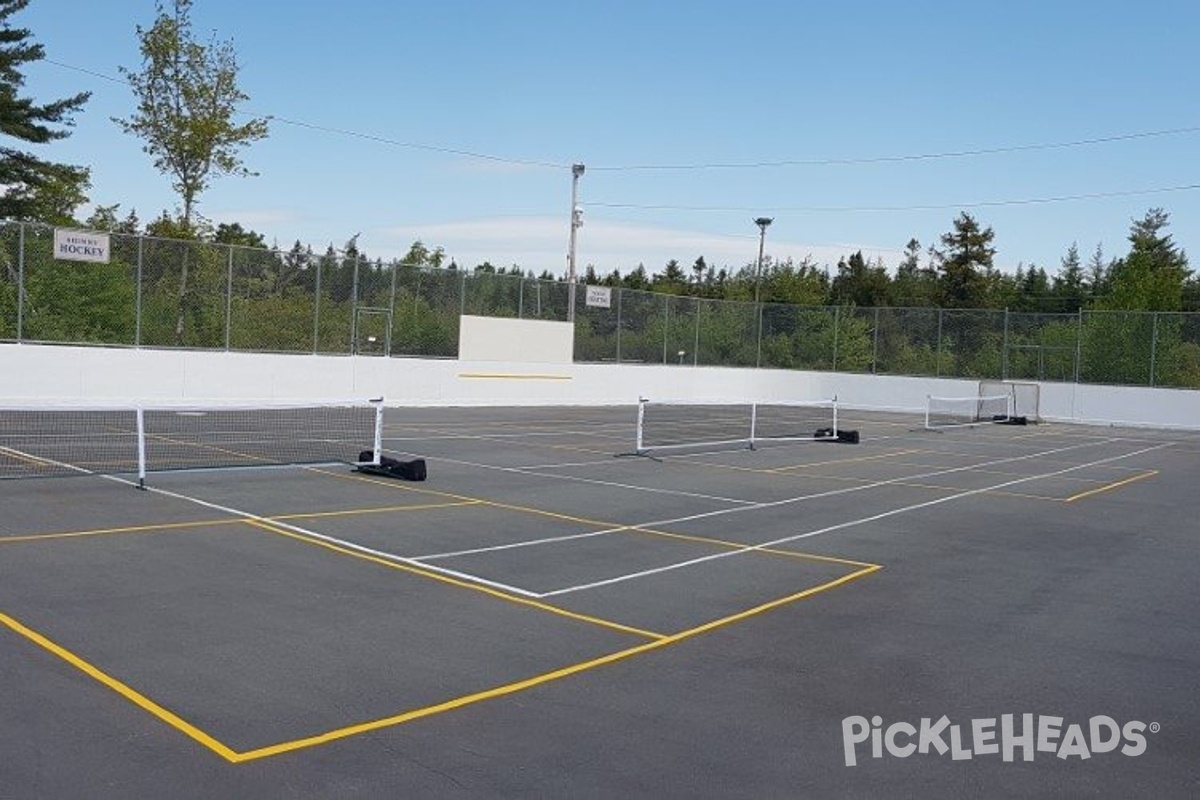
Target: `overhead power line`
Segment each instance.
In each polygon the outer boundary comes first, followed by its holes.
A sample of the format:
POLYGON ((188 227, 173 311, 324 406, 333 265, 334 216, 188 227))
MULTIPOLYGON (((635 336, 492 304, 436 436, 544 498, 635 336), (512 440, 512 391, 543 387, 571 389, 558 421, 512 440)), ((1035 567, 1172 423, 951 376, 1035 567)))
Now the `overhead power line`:
MULTIPOLYGON (((747 162, 676 164, 588 165, 588 169, 594 171, 680 171, 757 169, 814 166, 844 166, 956 159, 989 155, 1076 148, 1153 138, 1195 134, 1200 133, 1200 125, 1138 132, 1059 142, 1025 144, 925 153, 859 157, 770 160, 747 162)), ((392 146, 516 165, 571 170, 572 164, 547 160, 514 158, 436 145, 405 141, 349 129, 337 128, 271 114, 239 111, 246 115, 325 133, 356 138, 392 146)), ((122 78, 47 58, 46 63, 108 81, 127 85, 127 81, 122 78)), ((1058 202, 1058 199, 998 202, 1003 205, 1019 203, 1058 202)), ((1171 188, 1128 193, 1133 194, 1177 190, 1171 188)))
POLYGON ((682 164, 653 164, 614 166, 588 166, 595 171, 664 171, 758 169, 803 166, 831 166, 862 165, 962 158, 989 155, 1046 150, 1075 148, 1150 138, 1200 133, 1200 126, 1192 126, 1163 130, 1138 132, 1062 142, 1014 145, 931 153, 891 155, 885 156, 781 160, 750 162, 682 164))
MULTIPOLYGON (((378 135, 348 129, 338 128, 288 118, 269 113, 261 113, 243 109, 239 109, 237 113, 248 116, 320 132, 350 137, 392 146, 471 158, 520 166, 531 166, 545 168, 566 169, 571 165, 545 161, 512 158, 436 145, 404 141, 378 135)), ((43 59, 47 63, 112 82, 128 86, 128 80, 50 59, 43 59)))
POLYGON ((818 213, 932 211, 1044 204, 1199 190, 1200 184, 1186 185, 1033 198, 986 200, 960 203, 863 206, 737 206, 708 206, 624 203, 599 201, 588 201, 588 207, 631 209, 655 211, 726 212, 748 213, 769 212, 818 213))

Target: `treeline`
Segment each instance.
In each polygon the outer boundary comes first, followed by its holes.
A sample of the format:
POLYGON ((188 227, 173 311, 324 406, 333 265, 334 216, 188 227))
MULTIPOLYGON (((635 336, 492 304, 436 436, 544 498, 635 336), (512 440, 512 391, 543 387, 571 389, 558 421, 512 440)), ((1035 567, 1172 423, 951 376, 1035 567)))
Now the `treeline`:
MULTIPOLYGON (((576 360, 827 370, 952 377, 1025 379, 1200 387, 1200 313, 1178 313, 1191 280, 1185 257, 1163 232, 1167 215, 1154 210, 1133 226, 1129 253, 1098 270, 1064 269, 1047 282, 1062 304, 1048 310, 1043 291, 1025 293, 1039 303, 1025 310, 1015 301, 1032 271, 1022 270, 1020 283, 978 260, 981 249, 947 247, 926 264, 904 265, 894 274, 853 254, 833 273, 811 264, 769 263, 760 276, 748 267, 733 275, 696 270, 692 280, 672 281, 670 269, 641 283, 644 269, 606 277, 614 289, 608 307, 589 306, 576 294, 576 360), (928 304, 888 303, 914 287, 927 292, 928 304), (1088 296, 1095 285, 1106 287, 1103 296, 1088 296), (752 302, 757 284, 763 303, 752 302)), ((563 281, 484 263, 466 271, 418 241, 402 259, 386 262, 357 252, 354 241, 317 253, 297 242, 288 251, 263 247, 263 237, 236 224, 219 226, 200 238, 164 238, 173 222, 165 216, 140 232, 133 216, 113 223, 109 264, 84 264, 54 260, 52 228, 29 224, 0 224, 0 340, 286 352, 454 357, 460 314, 567 320, 569 288, 563 281)), ((99 216, 89 226, 105 227, 99 216)))
POLYGON ((708 264, 702 255, 686 268, 674 259, 653 275, 641 265, 623 275, 619 270, 600 275, 590 266, 583 277, 587 283, 725 300, 754 300, 756 284, 764 302, 867 307, 918 307, 1006 309, 1024 312, 1074 313, 1082 309, 1165 311, 1200 311, 1200 281, 1189 271, 1187 257, 1167 233, 1169 214, 1156 207, 1131 224, 1128 254, 1109 259, 1098 243, 1085 262, 1077 244, 1072 244, 1052 272, 1038 265, 1019 265, 1014 273, 1004 272, 994 267, 993 231, 965 212, 953 221, 953 230, 942 236, 937 244, 926 248, 916 239, 910 239, 895 270, 881 261, 864 258, 861 251, 845 256, 832 269, 808 259, 798 262, 765 260, 761 276, 753 263, 734 270, 708 264))

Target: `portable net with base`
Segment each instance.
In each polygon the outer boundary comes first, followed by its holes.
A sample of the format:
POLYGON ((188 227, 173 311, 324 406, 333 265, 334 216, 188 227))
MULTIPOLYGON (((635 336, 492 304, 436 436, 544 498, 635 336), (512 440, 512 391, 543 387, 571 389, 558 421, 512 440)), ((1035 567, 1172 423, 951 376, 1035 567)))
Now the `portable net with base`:
POLYGON ((1036 423, 1040 421, 1040 384, 1030 381, 1013 381, 989 379, 979 381, 978 396, 996 396, 1004 394, 1011 394, 1013 398, 1013 404, 1012 413, 1015 418, 1025 418, 1030 422, 1036 423))
POLYGON ((144 480, 147 473, 156 471, 330 463, 358 464, 360 452, 369 447, 375 464, 381 456, 383 402, 363 401, 285 405, 131 406, 0 406, 0 478, 125 474, 144 480))
POLYGON ((802 402, 713 402, 682 400, 659 401, 641 398, 638 405, 635 453, 641 455, 669 450, 742 446, 752 448, 761 442, 839 441, 837 399, 802 402))
POLYGON ((1007 423, 1013 420, 1013 399, 1011 394, 988 396, 946 397, 928 396, 925 415, 925 428, 930 430, 995 423, 1007 423))

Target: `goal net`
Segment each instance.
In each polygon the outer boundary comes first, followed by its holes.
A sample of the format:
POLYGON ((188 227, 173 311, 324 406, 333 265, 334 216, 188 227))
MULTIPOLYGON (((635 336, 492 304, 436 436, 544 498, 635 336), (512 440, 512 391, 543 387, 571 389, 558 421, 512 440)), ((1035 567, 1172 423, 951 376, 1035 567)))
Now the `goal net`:
POLYGON ((1013 399, 1011 393, 991 396, 945 397, 928 396, 927 401, 925 419, 925 428, 930 430, 979 425, 987 423, 1008 423, 1013 417, 1013 399))

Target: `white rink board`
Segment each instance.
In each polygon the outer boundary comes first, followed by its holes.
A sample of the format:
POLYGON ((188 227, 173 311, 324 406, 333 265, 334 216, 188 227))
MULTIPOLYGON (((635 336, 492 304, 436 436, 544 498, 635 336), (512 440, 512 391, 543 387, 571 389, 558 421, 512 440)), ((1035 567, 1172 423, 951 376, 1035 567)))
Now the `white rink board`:
POLYGON ((571 323, 554 321, 485 317, 465 315, 460 317, 459 340, 459 361, 522 362, 532 364, 571 364, 573 360, 574 340, 574 327, 571 323))

